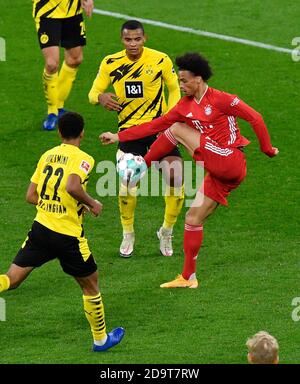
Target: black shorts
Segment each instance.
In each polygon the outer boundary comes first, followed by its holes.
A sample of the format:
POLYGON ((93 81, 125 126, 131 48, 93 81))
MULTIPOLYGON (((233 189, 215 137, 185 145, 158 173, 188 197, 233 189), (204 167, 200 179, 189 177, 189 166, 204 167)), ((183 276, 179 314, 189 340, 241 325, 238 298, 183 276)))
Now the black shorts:
MULTIPOLYGON (((148 151, 151 145, 153 144, 157 137, 156 135, 152 135, 154 136, 150 136, 135 140, 124 142, 120 142, 118 148, 122 151, 126 153, 131 153, 135 155, 140 155, 144 157, 148 151)), ((172 151, 165 155, 164 156, 164 157, 171 156, 176 156, 181 158, 181 155, 179 150, 176 146, 172 151)), ((163 159, 158 159, 161 160, 163 159)))
POLYGON ((13 263, 21 267, 39 267, 51 260, 58 259, 64 272, 75 277, 86 277, 93 273, 97 270, 97 266, 89 249, 87 241, 85 237, 81 237, 79 238, 66 235, 55 232, 42 225, 35 220, 28 234, 28 236, 16 256, 13 263))
POLYGON ((41 17, 37 26, 37 31, 39 42, 41 49, 52 46, 60 46, 66 48, 73 48, 78 46, 82 46, 86 45, 85 25, 84 23, 82 14, 71 17, 60 19, 49 18, 45 18, 41 17))

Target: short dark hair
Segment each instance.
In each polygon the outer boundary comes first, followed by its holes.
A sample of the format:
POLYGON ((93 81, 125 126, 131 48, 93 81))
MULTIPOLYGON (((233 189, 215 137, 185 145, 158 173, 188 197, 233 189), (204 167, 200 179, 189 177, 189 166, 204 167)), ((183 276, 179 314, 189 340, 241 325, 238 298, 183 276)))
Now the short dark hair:
POLYGON ((176 66, 177 64, 179 70, 186 70, 191 72, 192 73, 196 76, 201 76, 204 81, 207 81, 212 75, 213 74, 208 61, 202 56, 200 54, 192 52, 189 52, 185 54, 176 58, 176 66))
POLYGON ((83 130, 84 126, 84 121, 83 117, 79 114, 75 112, 71 112, 69 111, 62 115, 58 120, 58 129, 61 134, 62 137, 66 139, 78 138, 83 130))
POLYGON ((144 28, 142 23, 137 20, 129 20, 124 23, 121 28, 121 35, 124 29, 132 30, 141 29, 144 35, 144 28))

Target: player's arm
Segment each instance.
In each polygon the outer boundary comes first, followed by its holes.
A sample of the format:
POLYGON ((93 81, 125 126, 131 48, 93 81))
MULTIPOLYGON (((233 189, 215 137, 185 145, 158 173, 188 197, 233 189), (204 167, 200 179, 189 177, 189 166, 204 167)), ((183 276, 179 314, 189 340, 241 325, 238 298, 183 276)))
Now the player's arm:
POLYGON ((167 84, 169 94, 168 99, 168 110, 169 110, 175 106, 176 104, 180 99, 181 95, 179 85, 177 80, 174 82, 170 83, 166 83, 166 86, 167 84))
POLYGON ((92 14, 94 8, 94 4, 93 0, 81 0, 81 6, 83 9, 85 13, 89 18, 90 16, 91 18, 92 14))
POLYGON ((32 182, 31 182, 28 187, 26 195, 26 201, 31 204, 37 205, 38 203, 39 196, 37 192, 37 184, 32 182))
POLYGON ((107 66, 104 59, 101 64, 96 78, 93 83, 93 85, 88 95, 90 103, 95 105, 98 104, 102 105, 105 108, 109 110, 119 111, 122 109, 119 103, 115 99, 118 97, 114 94, 109 92, 105 94, 105 90, 109 87, 110 83, 110 78, 109 73, 107 69, 107 66))
POLYGON ((168 89, 168 111, 174 107, 180 99, 181 97, 180 89, 177 75, 172 62, 170 58, 167 56, 164 61, 163 74, 163 79, 168 89))
POLYGON ((39 196, 37 189, 41 175, 44 164, 44 160, 45 154, 43 154, 40 158, 37 165, 35 170, 30 180, 30 183, 27 190, 26 195, 26 201, 31 204, 37 205, 38 204, 39 196))
POLYGON ((263 119, 262 115, 247 104, 241 100, 235 95, 224 94, 224 97, 219 105, 221 110, 227 114, 230 115, 241 118, 248 122, 252 127, 259 141, 261 151, 270 157, 276 156, 280 152, 277 148, 272 146, 270 137, 266 126, 263 119))
POLYGON ((79 175, 75 174, 70 174, 67 181, 66 190, 74 199, 83 204, 86 205, 94 216, 98 216, 101 212, 102 208, 102 204, 97 200, 93 199, 83 188, 81 183, 81 179, 79 175))
POLYGON ((118 141, 122 142, 134 140, 145 137, 153 135, 166 130, 174 123, 183 121, 183 117, 180 115, 178 104, 173 108, 169 112, 162 116, 149 122, 141 124, 119 132, 115 134, 107 132, 100 134, 99 138, 101 142, 105 145, 114 143, 118 141))

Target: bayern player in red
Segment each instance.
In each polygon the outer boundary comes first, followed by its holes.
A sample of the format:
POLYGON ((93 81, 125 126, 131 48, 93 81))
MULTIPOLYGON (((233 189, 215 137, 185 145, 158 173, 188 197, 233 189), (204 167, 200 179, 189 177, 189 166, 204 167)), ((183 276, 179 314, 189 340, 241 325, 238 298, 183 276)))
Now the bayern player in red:
POLYGON ((238 187, 246 175, 246 160, 242 149, 251 142, 241 135, 236 118, 242 118, 250 123, 259 141, 261 151, 270 157, 276 156, 279 152, 277 148, 273 147, 265 124, 261 115, 235 95, 229 94, 210 87, 206 84, 212 73, 208 61, 197 53, 187 53, 175 60, 179 70, 180 86, 185 95, 167 114, 152 121, 115 134, 108 132, 101 134, 100 138, 103 144, 108 144, 136 139, 164 131, 153 144, 145 157, 148 167, 155 161, 173 149, 179 143, 183 144, 187 150, 196 161, 203 161, 207 173, 191 207, 188 211, 185 218, 184 241, 184 264, 182 273, 173 280, 159 286, 163 288, 176 288, 181 287, 198 288, 198 282, 196 275, 196 262, 203 238, 203 225, 207 217, 213 213, 219 204, 227 205, 227 197, 232 190, 238 187))

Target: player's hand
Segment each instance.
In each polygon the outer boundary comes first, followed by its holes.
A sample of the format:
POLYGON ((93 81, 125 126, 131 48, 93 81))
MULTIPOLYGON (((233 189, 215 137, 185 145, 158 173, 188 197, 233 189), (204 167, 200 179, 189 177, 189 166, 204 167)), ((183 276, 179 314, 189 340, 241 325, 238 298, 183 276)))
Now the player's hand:
POLYGON ((120 140, 119 139, 117 132, 116 134, 109 132, 105 132, 101 134, 100 134, 99 138, 103 145, 113 144, 114 143, 120 140))
POLYGON ((93 8, 94 8, 94 4, 93 0, 81 0, 81 5, 87 16, 90 17, 92 16, 93 8))
POLYGON ((103 93, 98 96, 98 100, 101 105, 105 108, 109 110, 118 111, 118 112, 122 110, 122 108, 120 104, 115 100, 117 97, 115 94, 111 93, 103 93))
POLYGON ((97 200, 94 200, 93 206, 90 207, 90 211, 92 215, 96 217, 101 213, 103 205, 97 200))
POLYGON ((275 147, 272 147, 272 151, 265 153, 268 155, 266 156, 273 157, 275 156, 278 155, 279 151, 279 149, 275 147))
POLYGON ((91 212, 89 207, 85 204, 83 204, 83 215, 85 215, 91 212))

